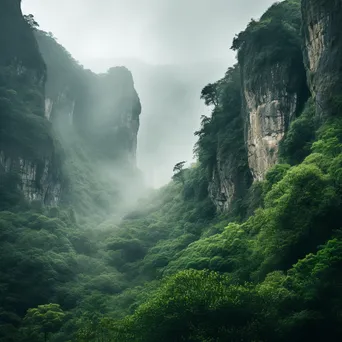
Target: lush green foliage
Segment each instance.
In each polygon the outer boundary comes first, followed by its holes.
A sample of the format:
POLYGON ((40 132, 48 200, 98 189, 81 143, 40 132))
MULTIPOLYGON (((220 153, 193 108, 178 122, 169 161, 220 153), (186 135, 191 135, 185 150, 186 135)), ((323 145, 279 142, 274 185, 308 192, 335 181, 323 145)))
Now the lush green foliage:
POLYGON ((310 154, 311 149, 311 145, 315 137, 315 129, 317 125, 315 118, 315 108, 312 100, 310 99, 307 104, 303 112, 299 117, 292 121, 284 139, 283 140, 280 145, 280 152, 281 158, 293 165, 302 162, 304 158, 310 154))
POLYGON ((22 329, 22 333, 24 339, 31 340, 34 338, 39 341, 42 334, 45 342, 47 341, 49 334, 58 331, 62 325, 65 318, 65 315, 58 304, 51 304, 40 305, 36 308, 32 308, 28 310, 25 316, 24 321, 24 328, 22 329))
POLYGON ((211 118, 207 117, 203 117, 201 130, 195 133, 199 138, 195 150, 201 164, 212 171, 219 155, 223 158, 232 155, 236 158, 243 159, 244 153, 243 128, 243 124, 240 112, 241 105, 240 84, 240 72, 238 66, 233 67, 228 70, 224 78, 214 84, 210 84, 202 90, 202 97, 205 101, 207 105, 215 105, 211 118), (210 101, 207 97, 212 98, 210 101))
POLYGON ((258 296, 252 288, 232 285, 229 276, 222 276, 216 273, 205 271, 186 271, 178 274, 165 282, 146 304, 140 306, 134 315, 124 320, 117 325, 111 326, 116 340, 125 341, 186 341, 214 341, 213 335, 216 341, 237 340, 250 340, 258 336, 262 327, 258 324, 262 319, 262 298, 258 296))
POLYGON ((338 292, 342 279, 338 274, 341 263, 342 250, 340 229, 341 215, 340 171, 341 159, 336 153, 340 147, 340 141, 331 141, 332 135, 338 139, 339 122, 326 124, 318 134, 319 139, 313 146, 314 151, 300 166, 279 165, 271 170, 264 185, 264 206, 243 224, 231 223, 221 233, 208 237, 203 237, 184 248, 165 268, 164 275, 170 275, 153 293, 149 299, 136 310, 134 314, 116 322, 106 319, 102 321, 107 333, 108 341, 212 341, 240 340, 281 341, 320 341, 328 334, 337 340, 340 335, 341 296, 338 292), (315 148, 324 149, 326 157, 320 155, 315 148))
POLYGON ((214 217, 214 211, 208 212, 206 173, 198 165, 184 170, 184 182, 175 182, 141 200, 136 211, 132 212, 118 225, 109 220, 96 227, 96 237, 92 232, 79 227, 72 214, 53 209, 43 215, 1 213, 4 224, 2 241, 8 241, 3 249, 5 265, 22 264, 14 273, 5 268, 2 277, 2 289, 10 288, 12 292, 5 295, 9 300, 1 312, 7 323, 2 328, 3 334, 18 334, 30 338, 29 331, 39 333, 35 339, 43 338, 42 329, 37 322, 29 329, 24 320, 20 331, 16 329, 28 308, 51 302, 59 303, 66 314, 63 326, 59 331, 46 335, 53 341, 65 341, 71 337, 78 341, 182 341, 226 341, 228 335, 231 340, 289 341, 321 341, 328 333, 335 337, 340 336, 340 323, 341 298, 339 292, 342 280, 339 271, 342 259, 340 198, 342 193, 341 126, 337 120, 326 124, 317 133, 317 139, 312 148, 313 152, 299 166, 278 165, 268 173, 266 181, 262 185, 263 200, 253 216, 243 223, 230 223, 214 217), (21 285, 33 291, 26 298, 15 285, 19 278, 27 283, 21 285), (34 271, 32 279, 25 271, 29 269, 34 271))
POLYGON ((259 21, 252 20, 247 27, 247 29, 236 36, 233 42, 232 49, 238 51, 239 62, 244 65, 250 74, 256 73, 268 66, 277 63, 282 62, 298 64, 302 64, 301 40, 299 33, 301 25, 300 1, 296 0, 289 0, 273 4, 259 21))
POLYGON ((207 196, 207 184, 202 171, 195 168, 185 170, 185 185, 174 183, 164 189, 156 192, 140 202, 137 210, 129 214, 118 226, 112 217, 98 225, 99 219, 98 215, 82 217, 70 210, 61 210, 57 208, 24 211, 19 208, 20 212, 6 211, 0 212, 0 222, 1 242, 0 289, 4 297, 0 309, 1 318, 0 331, 1 340, 8 341, 22 335, 29 341, 45 338, 38 323, 30 327, 24 318, 26 310, 48 303, 58 303, 66 313, 64 324, 60 331, 49 333, 47 337, 57 341, 65 341, 66 336, 72 336, 80 326, 81 332, 85 323, 89 327, 94 327, 91 322, 97 322, 105 315, 119 317, 126 313, 131 313, 135 306, 146 297, 148 288, 141 289, 141 285, 147 280, 151 281, 162 276, 164 269, 175 256, 176 252, 184 249, 192 242, 198 239, 210 220, 214 217, 215 211, 207 196))

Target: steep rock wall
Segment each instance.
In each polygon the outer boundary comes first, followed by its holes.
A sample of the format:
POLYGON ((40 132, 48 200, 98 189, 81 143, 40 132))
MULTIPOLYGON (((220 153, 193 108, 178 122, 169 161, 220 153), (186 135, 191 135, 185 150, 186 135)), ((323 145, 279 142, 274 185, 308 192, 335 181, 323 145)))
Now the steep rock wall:
POLYGON ((201 130, 195 133, 199 138, 195 148, 195 152, 198 156, 202 166, 207 170, 208 174, 209 185, 208 190, 209 196, 216 207, 218 212, 224 212, 229 210, 234 201, 242 198, 251 183, 251 176, 248 165, 247 152, 245 147, 244 134, 244 122, 241 115, 241 84, 240 69, 237 64, 227 70, 225 77, 213 84, 209 84, 202 90, 201 97, 207 105, 214 105, 211 117, 202 116, 201 130))
MULTIPOLYGON (((1 123, 0 142, 0 157, 1 189, 6 187, 5 176, 11 174, 19 176, 18 186, 26 199, 30 201, 34 200, 47 204, 57 204, 64 198, 63 193, 70 193, 76 189, 68 190, 68 184, 78 181, 71 176, 70 166, 77 160, 78 166, 72 171, 82 179, 90 178, 89 174, 80 175, 80 170, 92 169, 92 182, 103 176, 103 171, 115 173, 118 184, 121 174, 134 174, 136 170, 136 160, 137 136, 141 107, 139 98, 134 88, 133 77, 125 67, 114 68, 103 74, 97 75, 83 68, 55 39, 52 34, 36 30, 33 18, 24 18, 21 12, 20 1, 5 0, 1 1, 0 23, 0 42, 3 50, 0 56, 0 119, 1 123), (85 157, 88 165, 83 164, 85 157)), ((107 178, 107 184, 100 189, 106 189, 112 181, 107 178)), ((93 187, 90 183, 81 187, 93 187)))
POLYGON ((209 195, 216 208, 219 213, 226 212, 230 210, 233 202, 243 196, 251 184, 251 176, 248 169, 244 164, 239 164, 240 161, 237 160, 235 156, 231 155, 230 157, 219 157, 215 166, 212 172, 209 184, 209 195))
MULTIPOLYGON (((1 88, 0 119, 1 123, 0 142, 0 175, 2 180, 6 180, 6 175, 15 174, 18 178, 17 186, 21 189, 26 199, 30 201, 34 200, 48 204, 56 203, 59 199, 60 188, 54 145, 49 123, 44 119, 44 89, 46 77, 46 68, 31 28, 21 14, 20 0, 2 0, 0 15, 0 44, 2 48, 0 56, 0 78, 1 88)), ((6 183, 1 187, 6 189, 6 183)))
POLYGON ((271 66, 261 75, 259 75, 258 81, 253 85, 248 82, 248 78, 252 76, 248 72, 244 72, 243 92, 244 98, 244 111, 246 126, 246 140, 249 164, 254 180, 263 180, 267 171, 278 162, 278 158, 279 144, 284 136, 290 121, 294 118, 300 105, 298 92, 289 91, 292 77, 290 69, 286 64, 277 64, 271 66))
POLYGON ((47 66, 46 101, 45 99, 46 116, 62 135, 67 132, 69 126, 86 139, 85 143, 89 145, 98 157, 126 161, 135 166, 136 162, 137 134, 139 127, 139 116, 141 112, 141 106, 139 98, 134 86, 134 82, 131 72, 124 67, 111 68, 107 73, 97 75, 89 70, 84 69, 54 38, 51 34, 37 30, 36 35, 39 47, 47 66))
POLYGON ((258 21, 252 20, 244 31, 240 32, 233 40, 232 49, 238 52, 238 65, 228 70, 225 77, 214 84, 210 84, 202 90, 202 96, 208 105, 214 105, 215 108, 211 119, 206 119, 202 124, 202 129, 199 133, 200 160, 204 165, 209 164, 209 194, 219 212, 229 210, 236 199, 242 198, 253 181, 263 181, 269 169, 279 162, 279 146, 287 132, 290 122, 299 115, 309 96, 305 67, 303 62, 302 45, 300 30, 302 24, 300 0, 288 0, 277 2, 268 9, 258 21))
POLYGON ((139 98, 134 86, 134 81, 131 73, 126 67, 114 67, 104 74, 89 74, 89 80, 86 87, 87 97, 76 101, 74 117, 74 124, 79 128, 81 133, 91 140, 92 147, 99 157, 103 159, 115 161, 135 167, 136 163, 137 137, 139 126, 139 118, 141 111, 141 106, 139 98))
POLYGON ((63 46, 58 43, 51 33, 36 30, 35 34, 41 52, 47 66, 47 75, 45 105, 45 115, 52 125, 64 156, 62 168, 63 186, 62 201, 73 205, 80 212, 87 214, 101 203, 101 209, 105 210, 105 214, 112 213, 119 210, 119 206, 131 201, 138 196, 142 181, 140 173, 136 165, 137 136, 139 127, 139 118, 141 111, 141 104, 135 88, 131 72, 124 67, 115 67, 102 74, 96 74, 80 65, 63 46))
POLYGON ((235 190, 235 183, 230 172, 231 168, 231 164, 229 160, 222 161, 218 159, 217 165, 213 170, 209 184, 209 195, 215 206, 218 212, 223 212, 228 211, 232 202, 234 198, 235 190))
POLYGON ((233 42, 233 49, 238 50, 238 58, 241 70, 242 79, 243 113, 246 126, 245 140, 248 152, 249 166, 254 179, 258 181, 263 180, 267 171, 279 161, 279 143, 283 138, 292 119, 299 113, 308 97, 308 91, 306 81, 306 74, 303 61, 300 33, 301 22, 300 1, 296 0, 289 0, 273 4, 258 21, 251 21, 246 30, 237 35, 233 42))
POLYGON ((302 7, 303 26, 304 46, 304 58, 307 70, 309 86, 316 102, 317 113, 320 117, 325 116, 333 115, 336 109, 334 105, 335 97, 342 94, 342 0, 302 0, 302 7))

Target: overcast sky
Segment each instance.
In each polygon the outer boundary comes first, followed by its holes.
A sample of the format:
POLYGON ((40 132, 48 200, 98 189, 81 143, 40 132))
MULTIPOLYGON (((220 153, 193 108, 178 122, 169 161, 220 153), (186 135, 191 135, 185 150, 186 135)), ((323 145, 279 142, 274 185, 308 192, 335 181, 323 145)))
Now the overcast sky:
POLYGON ((251 18, 257 18, 275 1, 269 0, 22 0, 24 13, 33 13, 43 29, 47 31, 52 31, 62 44, 81 62, 91 59, 105 57, 113 57, 117 58, 128 57, 138 58, 150 63, 180 63, 198 60, 205 60, 226 57, 232 60, 232 54, 229 50, 234 34, 242 30, 251 18))

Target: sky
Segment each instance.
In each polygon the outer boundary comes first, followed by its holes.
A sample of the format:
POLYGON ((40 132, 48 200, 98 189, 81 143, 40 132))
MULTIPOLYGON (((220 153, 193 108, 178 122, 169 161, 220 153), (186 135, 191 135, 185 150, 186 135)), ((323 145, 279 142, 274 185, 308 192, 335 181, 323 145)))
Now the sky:
POLYGON ((143 109, 138 139, 138 165, 144 173, 148 184, 154 187, 161 186, 169 181, 175 164, 180 161, 193 161, 193 146, 196 141, 194 133, 199 128, 201 115, 211 115, 200 99, 200 91, 207 83, 216 81, 223 76, 227 68, 233 65, 236 61, 234 52, 230 50, 231 43, 235 35, 244 29, 250 20, 259 18, 274 1, 270 0, 22 0, 22 9, 25 14, 33 14, 43 30, 53 33, 60 43, 84 66, 96 72, 104 72, 110 67, 117 65, 126 65, 133 73, 136 87, 141 100, 143 109))
POLYGON ((146 62, 162 64, 191 62, 195 60, 209 60, 219 57, 232 57, 232 53, 229 48, 234 35, 243 29, 251 18, 257 18, 275 1, 265 0, 23 0, 23 12, 34 14, 43 29, 52 32, 67 49, 80 61, 92 58, 101 58, 105 56, 120 58, 138 58, 146 62))

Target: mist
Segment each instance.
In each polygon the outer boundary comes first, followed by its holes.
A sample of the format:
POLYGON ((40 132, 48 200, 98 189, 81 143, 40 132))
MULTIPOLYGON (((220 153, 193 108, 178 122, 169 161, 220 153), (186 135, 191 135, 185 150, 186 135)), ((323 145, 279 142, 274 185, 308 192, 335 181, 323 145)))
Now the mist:
POLYGON ((182 160, 193 161, 193 146, 196 140, 194 133, 199 127, 201 115, 208 115, 209 111, 200 99, 200 91, 207 83, 215 81, 223 76, 226 69, 235 63, 235 57, 230 48, 234 35, 243 30, 250 18, 257 18, 275 1, 269 0, 256 1, 252 0, 235 1, 231 0, 113 0, 72 0, 23 0, 23 12, 33 14, 43 30, 52 32, 58 40, 81 64, 95 72, 104 72, 115 65, 126 65, 132 72, 136 88, 142 104, 137 156, 138 164, 148 185, 154 187, 159 187, 168 182, 172 174, 173 165, 182 160))

